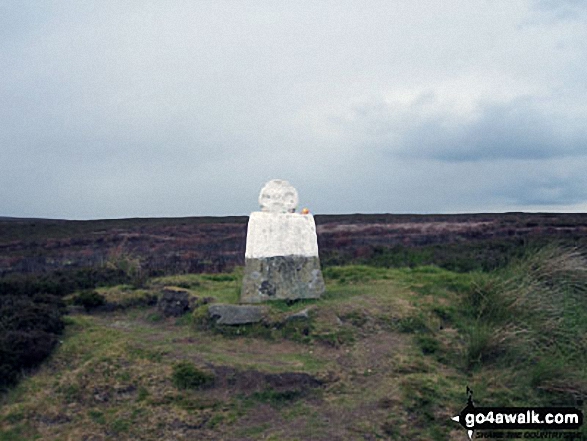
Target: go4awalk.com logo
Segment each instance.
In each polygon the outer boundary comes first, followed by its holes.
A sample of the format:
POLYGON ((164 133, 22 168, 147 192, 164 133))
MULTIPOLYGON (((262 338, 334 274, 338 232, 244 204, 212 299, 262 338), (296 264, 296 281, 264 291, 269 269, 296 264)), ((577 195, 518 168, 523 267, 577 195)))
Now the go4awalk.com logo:
POLYGON ((581 410, 571 407, 476 407, 472 400, 473 391, 467 386, 467 405, 460 413, 452 418, 466 429, 469 439, 476 438, 509 439, 583 439, 582 435, 576 431, 583 425, 583 415, 581 410))

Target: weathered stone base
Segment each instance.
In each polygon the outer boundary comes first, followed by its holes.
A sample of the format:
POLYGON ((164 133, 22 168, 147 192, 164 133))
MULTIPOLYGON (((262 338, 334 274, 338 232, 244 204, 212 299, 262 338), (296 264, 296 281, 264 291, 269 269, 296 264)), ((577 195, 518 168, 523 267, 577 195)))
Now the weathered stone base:
POLYGON ((318 256, 307 257, 290 255, 292 256, 279 256, 260 258, 246 258, 241 297, 241 303, 257 303, 269 300, 277 300, 282 299, 291 300, 317 298, 324 292, 325 288, 318 256))

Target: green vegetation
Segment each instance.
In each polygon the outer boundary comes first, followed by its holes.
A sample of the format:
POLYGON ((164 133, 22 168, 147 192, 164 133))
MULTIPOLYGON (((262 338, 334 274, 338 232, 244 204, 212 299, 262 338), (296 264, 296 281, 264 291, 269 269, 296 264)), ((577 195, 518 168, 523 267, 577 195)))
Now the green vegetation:
MULTIPOLYGON (((530 250, 542 247, 550 241, 546 239, 536 238, 523 238, 508 238, 486 239, 471 241, 460 241, 449 243, 414 245, 403 245, 399 244, 388 246, 376 245, 367 249, 364 256, 356 256, 350 250, 329 250, 321 253, 321 262, 325 267, 361 264, 384 268, 413 268, 430 265, 456 272, 485 271, 490 271, 505 267, 512 261, 522 257, 530 250)), ((571 239, 566 239, 565 243, 574 243, 571 239)))
POLYGON ((301 397, 301 392, 297 390, 289 390, 281 392, 270 388, 264 390, 260 392, 256 392, 252 395, 252 399, 258 401, 271 404, 273 406, 278 407, 286 405, 293 401, 301 397))
MULTIPOLYGON (((550 247, 525 252, 493 270, 456 271, 420 263, 401 268, 367 265, 330 266, 323 269, 328 290, 320 300, 270 303, 266 321, 248 326, 222 327, 209 320, 206 303, 198 301, 193 312, 179 319, 163 317, 139 299, 150 299, 164 288, 178 287, 201 299, 220 302, 237 302, 242 273, 174 275, 146 280, 140 290, 128 283, 86 291, 79 287, 70 299, 101 296, 109 303, 128 305, 108 313, 78 314, 67 317, 65 331, 52 356, 1 397, 0 439, 194 439, 398 439, 446 440, 466 438, 463 428, 449 419, 466 405, 465 386, 472 388, 478 406, 576 406, 587 397, 587 267, 585 257, 578 250, 550 247), (289 320, 290 315, 304 311, 308 316, 289 320)), ((25 331, 29 323, 43 321, 58 336, 60 322, 43 308, 56 298, 27 295, 0 314, 0 325, 25 331), (35 311, 40 315, 24 320, 19 310, 35 311)))
POLYGON ((0 391, 13 384, 28 370, 34 368, 48 356, 56 345, 64 326, 62 316, 65 311, 63 297, 76 291, 81 290, 72 300, 74 304, 83 305, 87 311, 103 304, 104 298, 90 289, 98 286, 111 285, 127 281, 127 276, 123 271, 110 268, 87 268, 78 270, 58 271, 47 274, 25 276, 16 274, 0 278, 0 391))
POLYGON ((409 267, 414 267, 434 264, 442 268, 457 272, 482 271, 489 271, 504 267, 514 259, 522 257, 528 249, 528 241, 523 239, 514 240, 499 239, 474 242, 429 245, 420 247, 410 247, 399 245, 391 247, 374 247, 373 255, 368 258, 367 262, 372 265, 390 268, 409 267))
POLYGON ((82 306, 88 311, 89 311, 105 304, 106 300, 104 296, 95 291, 89 290, 85 290, 73 297, 72 303, 75 305, 82 306))
POLYGON ((0 390, 16 382, 22 370, 34 367, 47 357, 57 343, 64 326, 61 316, 64 307, 63 303, 58 297, 48 294, 36 293, 38 294, 17 296, 11 295, 0 295, 0 390))
POLYGON ((191 363, 187 362, 181 362, 174 365, 173 368, 172 380, 175 387, 179 389, 195 389, 211 385, 214 381, 214 375, 199 369, 191 363))
POLYGON ((547 247, 526 258, 511 265, 499 273, 480 278, 464 298, 461 308, 463 312, 462 331, 468 337, 467 356, 467 369, 474 371, 490 367, 513 370, 510 378, 504 378, 504 383, 516 384, 520 398, 545 404, 571 404, 572 396, 578 399, 587 396, 587 372, 584 368, 587 358, 587 343, 584 337, 587 333, 587 268, 583 256, 576 251, 566 251, 551 247, 547 247))

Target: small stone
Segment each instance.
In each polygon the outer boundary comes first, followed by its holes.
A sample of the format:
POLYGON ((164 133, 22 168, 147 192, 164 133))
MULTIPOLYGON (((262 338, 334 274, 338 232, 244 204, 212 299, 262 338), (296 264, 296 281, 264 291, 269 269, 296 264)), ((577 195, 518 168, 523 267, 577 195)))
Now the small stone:
POLYGON ((287 316, 285 320, 286 322, 290 321, 301 320, 309 320, 309 312, 310 308, 307 308, 303 310, 293 314, 287 316))
POLYGON ((106 392, 98 392, 94 394, 94 398, 96 401, 104 403, 104 402, 108 402, 110 398, 108 393, 106 392))
POLYGON ((260 322, 264 317, 266 312, 266 308, 261 306, 245 305, 237 305, 218 304, 212 305, 208 308, 210 318, 217 319, 216 323, 223 325, 236 325, 254 323, 260 322))
POLYGON ((172 289, 164 289, 158 303, 158 309, 165 317, 178 317, 184 314, 190 310, 189 294, 187 291, 172 289))

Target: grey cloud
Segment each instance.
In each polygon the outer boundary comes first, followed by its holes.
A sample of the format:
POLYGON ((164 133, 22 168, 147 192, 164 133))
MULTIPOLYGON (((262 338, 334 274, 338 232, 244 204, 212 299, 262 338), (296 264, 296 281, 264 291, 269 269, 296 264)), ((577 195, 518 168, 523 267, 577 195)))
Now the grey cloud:
POLYGON ((551 113, 542 110, 539 101, 529 98, 517 99, 507 103, 483 103, 478 105, 472 116, 456 115, 449 110, 427 110, 428 105, 440 105, 432 93, 426 93, 409 105, 385 105, 376 103, 355 108, 351 120, 338 119, 334 121, 351 140, 367 149, 381 150, 392 156, 407 158, 426 158, 450 162, 510 159, 546 159, 587 155, 587 121, 586 117, 555 111, 558 105, 553 103, 547 106, 551 113))
POLYGON ((315 196, 318 205, 325 208, 330 212, 381 212, 380 207, 387 207, 388 212, 441 213, 539 210, 567 210, 584 205, 587 198, 587 181, 583 176, 587 158, 562 158, 546 160, 506 160, 471 162, 448 162, 431 159, 399 158, 381 156, 371 158, 367 167, 356 166, 364 173, 361 178, 351 175, 345 185, 338 182, 320 187, 314 186, 324 193, 315 196))
POLYGON ((587 199, 587 181, 582 173, 577 173, 566 177, 554 176, 550 174, 548 170, 544 170, 544 176, 536 177, 527 176, 522 169, 517 179, 512 180, 507 187, 498 190, 495 194, 509 200, 513 204, 523 206, 541 206, 545 205, 554 206, 566 206, 576 204, 583 202, 587 199))
POLYGON ((523 24, 526 25, 543 27, 544 25, 561 24, 569 24, 578 23, 586 18, 587 8, 587 3, 583 0, 534 0, 531 4, 531 11, 535 13, 527 18, 523 24))
POLYGON ((3 0, 0 4, 0 41, 8 41, 12 39, 20 39, 36 30, 45 22, 50 9, 49 2, 25 2, 18 0, 3 0))
POLYGON ((440 118, 423 119, 412 126, 402 135, 398 151, 400 155, 430 157, 445 161, 471 161, 505 159, 544 159, 571 156, 580 156, 587 155, 587 133, 583 127, 566 127, 566 121, 554 115, 550 116, 546 115, 524 100, 518 100, 508 104, 492 104, 482 106, 478 116, 469 122, 457 123, 440 118))
POLYGON ((577 12, 587 11, 587 3, 583 0, 534 0, 535 7, 541 10, 555 12, 560 18, 564 18, 568 17, 577 12))
MULTIPOLYGON (((24 2, 9 0, 0 3, 0 215, 69 217, 76 218, 172 215, 245 214, 256 208, 256 196, 265 180, 286 178, 299 189, 302 202, 315 212, 440 211, 498 209, 509 188, 519 201, 546 200, 549 191, 571 201, 571 192, 582 198, 579 186, 564 190, 565 174, 559 183, 544 181, 542 194, 524 196, 520 186, 536 183, 532 168, 548 172, 549 164, 562 158, 584 159, 586 133, 585 42, 583 26, 515 27, 532 15, 549 17, 562 9, 545 0, 529 12, 527 3, 446 0, 443 4, 421 0, 406 2, 373 1, 368 9, 357 0, 314 2, 307 0, 284 4, 263 0, 247 2, 214 2, 130 0, 24 2), (476 119, 462 118, 445 103, 446 96, 478 103, 476 119), (537 161, 522 172, 503 163, 529 159, 537 161), (508 175, 503 188, 493 184, 503 174, 508 175), (414 91, 428 91, 411 101, 414 91)), ((565 8, 580 8, 567 0, 565 8)))

